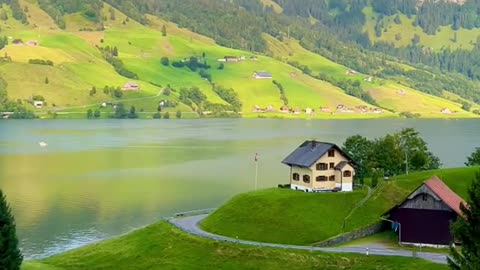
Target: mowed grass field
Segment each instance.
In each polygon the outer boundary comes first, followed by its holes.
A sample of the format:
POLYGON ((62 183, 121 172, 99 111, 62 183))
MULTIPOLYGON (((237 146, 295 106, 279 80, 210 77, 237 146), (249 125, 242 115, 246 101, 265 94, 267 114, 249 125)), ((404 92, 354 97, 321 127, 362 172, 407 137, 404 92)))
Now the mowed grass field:
POLYGON ((116 269, 120 270, 169 269, 324 269, 328 270, 339 269, 362 270, 397 270, 418 269, 447 270, 448 266, 436 264, 419 259, 396 257, 369 256, 350 254, 331 254, 316 252, 284 250, 244 246, 204 239, 184 233, 163 221, 120 237, 87 246, 35 262, 25 262, 21 270, 93 270, 116 269))
POLYGON ((395 16, 385 16, 383 20, 384 24, 384 28, 380 37, 376 37, 374 29, 379 16, 370 7, 363 10, 366 18, 366 22, 363 30, 368 33, 371 41, 382 41, 392 43, 397 47, 405 47, 412 44, 412 40, 415 34, 420 37, 420 44, 437 50, 445 47, 449 47, 452 49, 463 49, 472 50, 480 33, 480 29, 461 29, 454 31, 450 26, 443 26, 433 35, 426 34, 421 27, 412 25, 416 17, 409 18, 405 15, 400 15, 401 23, 397 25, 394 21, 395 16), (401 38, 397 41, 396 36, 398 33, 401 38), (455 32, 457 36, 457 42, 454 41, 455 32))
POLYGON ((266 242, 305 245, 313 244, 342 233, 352 231, 378 222, 383 214, 402 200, 426 180, 435 175, 439 177, 454 191, 464 198, 467 194, 467 190, 479 167, 450 169, 413 173, 407 176, 400 176, 386 182, 361 206, 355 210, 349 218, 345 219, 358 201, 366 196, 366 190, 359 190, 349 193, 305 193, 296 191, 280 189, 272 189, 242 194, 235 197, 219 208, 201 223, 202 228, 210 232, 231 237, 238 237, 243 239, 266 242))
POLYGON ((210 232, 235 238, 273 243, 285 243, 301 245, 308 245, 312 243, 312 238, 325 239, 342 233, 343 218, 352 210, 355 205, 367 195, 366 189, 349 193, 324 193, 320 194, 299 192, 285 189, 269 189, 260 191, 240 194, 221 207, 201 223, 201 227, 210 232))

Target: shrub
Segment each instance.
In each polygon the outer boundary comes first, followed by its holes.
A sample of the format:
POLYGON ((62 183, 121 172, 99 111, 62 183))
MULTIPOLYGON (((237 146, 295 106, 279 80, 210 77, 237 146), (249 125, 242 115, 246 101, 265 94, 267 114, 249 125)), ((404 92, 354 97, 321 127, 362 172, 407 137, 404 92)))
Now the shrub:
POLYGON ((52 66, 54 65, 53 61, 49 60, 35 59, 29 59, 28 63, 30 64, 47 65, 52 66))
POLYGON ((170 119, 170 115, 169 112, 165 112, 163 118, 166 119, 170 119))
POLYGON ((176 118, 179 119, 182 117, 182 112, 181 111, 177 111, 176 114, 176 118))
POLYGON ((169 66, 169 61, 168 57, 162 57, 161 60, 161 64, 165 66, 169 66))
POLYGON ((161 119, 162 117, 161 113, 160 112, 156 112, 158 113, 153 114, 153 119, 161 119))

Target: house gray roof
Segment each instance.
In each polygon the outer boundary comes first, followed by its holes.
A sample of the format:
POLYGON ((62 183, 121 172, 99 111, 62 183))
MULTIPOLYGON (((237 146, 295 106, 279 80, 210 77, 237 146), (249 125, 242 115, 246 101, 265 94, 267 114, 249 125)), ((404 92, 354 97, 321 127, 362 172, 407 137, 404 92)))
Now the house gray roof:
POLYGON ((348 164, 350 164, 346 161, 341 161, 340 163, 335 166, 335 170, 341 170, 348 164))
POLYGON ((260 71, 256 71, 255 73, 257 76, 267 78, 268 78, 273 76, 268 72, 260 71))
POLYGON ((283 163, 292 166, 292 165, 304 167, 309 167, 315 163, 318 159, 326 153, 333 147, 335 146, 334 144, 314 141, 306 141, 302 144, 294 151, 281 162, 283 163))
POLYGON ((356 164, 341 148, 336 145, 332 143, 321 142, 312 140, 313 141, 306 141, 302 144, 281 162, 290 166, 311 167, 318 159, 327 153, 330 149, 335 148, 345 156, 348 161, 344 161, 340 162, 337 166, 343 168, 345 165, 350 164, 353 166, 356 166, 356 164))

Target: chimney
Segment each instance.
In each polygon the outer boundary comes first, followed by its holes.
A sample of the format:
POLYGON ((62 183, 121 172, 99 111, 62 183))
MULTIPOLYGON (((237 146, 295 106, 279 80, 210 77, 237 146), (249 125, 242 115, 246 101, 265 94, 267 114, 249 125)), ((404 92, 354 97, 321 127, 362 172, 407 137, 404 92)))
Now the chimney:
POLYGON ((312 140, 311 144, 313 145, 311 146, 313 151, 316 147, 317 143, 315 140, 312 140))

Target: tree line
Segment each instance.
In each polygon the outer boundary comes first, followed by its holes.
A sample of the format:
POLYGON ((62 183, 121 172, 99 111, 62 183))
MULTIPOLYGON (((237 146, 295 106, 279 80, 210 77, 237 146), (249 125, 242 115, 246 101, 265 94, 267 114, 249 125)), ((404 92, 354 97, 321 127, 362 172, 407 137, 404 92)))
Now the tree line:
POLYGON ((438 169, 441 165, 440 159, 430 151, 427 144, 421 137, 418 131, 411 128, 407 128, 393 134, 388 134, 383 137, 371 140, 359 135, 352 136, 346 139, 342 147, 346 154, 355 161, 358 165, 356 169, 356 177, 362 182, 365 177, 370 177, 376 174, 376 172, 380 171, 389 176, 397 175, 415 171, 438 169))

